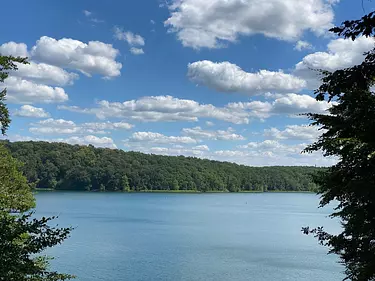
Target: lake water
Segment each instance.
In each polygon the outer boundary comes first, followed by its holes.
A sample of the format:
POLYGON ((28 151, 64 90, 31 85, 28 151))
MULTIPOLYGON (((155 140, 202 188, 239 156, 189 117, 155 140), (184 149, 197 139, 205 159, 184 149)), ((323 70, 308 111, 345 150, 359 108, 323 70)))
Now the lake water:
POLYGON ((337 262, 337 256, 326 254, 327 249, 319 245, 313 237, 303 235, 300 230, 302 226, 324 226, 331 231, 339 231, 338 224, 327 218, 330 209, 317 209, 318 199, 314 194, 292 193, 238 194, 145 194, 95 193, 43 192, 36 195, 37 201, 37 215, 51 216, 58 215, 59 226, 72 226, 76 228, 69 239, 61 245, 48 252, 57 258, 53 261, 53 269, 77 275, 77 281, 135 281, 139 280, 188 281, 220 281, 229 280, 238 281, 253 280, 257 281, 290 280, 301 281, 342 280, 342 268, 337 262))

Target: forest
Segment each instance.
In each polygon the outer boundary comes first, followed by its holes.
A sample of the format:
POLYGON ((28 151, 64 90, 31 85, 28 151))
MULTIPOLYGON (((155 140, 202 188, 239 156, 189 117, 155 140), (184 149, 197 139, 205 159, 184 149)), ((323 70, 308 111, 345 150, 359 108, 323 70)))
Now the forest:
POLYGON ((287 167, 283 166, 265 167, 250 167, 231 163, 200 159, 191 157, 150 155, 137 152, 128 152, 105 148, 96 148, 91 145, 87 146, 71 145, 63 143, 33 142, 13 142, 3 141, 2 143, 11 151, 11 155, 23 163, 22 171, 31 185, 35 188, 42 189, 87 191, 123 191, 127 192, 138 191, 185 191, 208 192, 216 191, 227 192, 244 192, 257 191, 261 192, 274 191, 316 191, 317 186, 313 181, 313 176, 325 168, 307 167, 287 167))

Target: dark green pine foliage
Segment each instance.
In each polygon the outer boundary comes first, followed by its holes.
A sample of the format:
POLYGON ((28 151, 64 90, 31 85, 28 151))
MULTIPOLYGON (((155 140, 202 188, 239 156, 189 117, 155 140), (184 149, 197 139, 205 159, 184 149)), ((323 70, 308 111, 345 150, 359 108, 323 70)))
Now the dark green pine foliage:
POLYGON ((235 164, 181 156, 177 157, 153 155, 87 146, 72 145, 61 143, 33 142, 18 142, 14 143, 4 142, 5 146, 9 148, 13 157, 24 163, 23 172, 29 182, 38 188, 43 188, 67 190, 116 191, 151 191, 155 190, 192 191, 208 192, 213 191, 228 191, 232 192, 245 191, 317 191, 316 186, 313 182, 313 175, 323 168, 307 167, 249 167, 235 164))
MULTIPOLYGON (((311 230, 307 227, 302 230, 307 234, 311 233, 315 234, 321 243, 329 247, 331 253, 338 254, 346 270, 346 280, 361 281, 375 280, 375 96, 372 88, 375 76, 375 50, 371 50, 360 65, 336 71, 332 73, 324 72, 325 76, 322 80, 322 84, 316 92, 318 100, 328 99, 335 102, 328 114, 312 114, 308 115, 315 125, 327 130, 318 141, 307 148, 307 152, 323 150, 326 156, 335 156, 339 159, 338 163, 329 169, 317 179, 322 197, 320 206, 324 206, 332 202, 339 203, 331 217, 341 219, 343 230, 338 235, 328 233, 321 227, 311 230)), ((333 28, 331 31, 341 36, 355 40, 361 36, 374 37, 375 19, 373 12, 358 20, 344 22, 342 26, 333 28)))

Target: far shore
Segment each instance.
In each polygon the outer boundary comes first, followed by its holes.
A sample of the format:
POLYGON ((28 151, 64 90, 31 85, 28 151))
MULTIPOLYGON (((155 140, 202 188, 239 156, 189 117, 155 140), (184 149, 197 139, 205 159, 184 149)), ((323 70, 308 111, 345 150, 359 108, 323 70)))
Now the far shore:
POLYGON ((183 193, 192 194, 201 194, 210 193, 208 194, 217 193, 235 193, 233 194, 240 193, 313 193, 315 194, 317 192, 309 191, 288 191, 278 190, 256 191, 240 191, 236 192, 224 191, 206 191, 206 192, 191 190, 154 190, 134 191, 130 191, 126 192, 122 191, 107 191, 93 190, 87 191, 79 190, 62 190, 38 188, 34 188, 33 191, 38 192, 74 192, 97 193, 130 193, 128 194, 135 193, 176 193, 185 194, 183 193))

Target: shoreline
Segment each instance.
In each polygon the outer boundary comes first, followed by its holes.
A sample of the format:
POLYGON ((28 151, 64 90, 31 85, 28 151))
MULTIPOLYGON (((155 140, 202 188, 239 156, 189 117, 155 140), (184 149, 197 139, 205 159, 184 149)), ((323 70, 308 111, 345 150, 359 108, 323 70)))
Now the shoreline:
POLYGON ((71 192, 78 193, 76 192, 85 193, 120 193, 124 194, 145 193, 158 193, 181 194, 213 194, 217 193, 226 194, 241 194, 252 193, 256 194, 263 193, 310 193, 315 194, 318 192, 310 191, 290 191, 280 190, 258 191, 240 191, 236 192, 224 191, 206 191, 206 192, 190 190, 158 190, 136 191, 131 191, 127 192, 121 191, 104 191, 94 190, 90 191, 78 190, 58 190, 52 189, 36 188, 32 190, 34 191, 32 192, 71 192))

